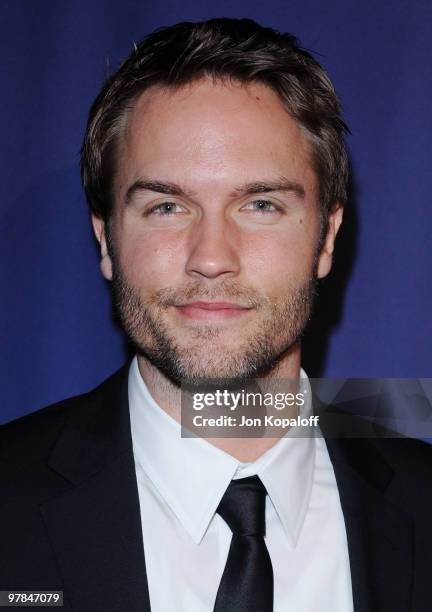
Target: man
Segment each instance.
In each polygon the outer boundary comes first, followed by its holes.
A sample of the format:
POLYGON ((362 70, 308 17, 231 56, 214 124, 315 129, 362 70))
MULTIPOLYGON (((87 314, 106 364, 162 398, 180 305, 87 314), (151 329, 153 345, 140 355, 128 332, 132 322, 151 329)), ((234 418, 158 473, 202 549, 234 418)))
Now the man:
MULTIPOLYGON (((334 435, 347 424, 336 415, 320 413, 320 428, 305 436, 294 436, 292 427, 282 439, 272 436, 181 437, 182 388, 201 391, 203 382, 226 381, 230 389, 260 381, 296 380, 307 396, 308 380, 301 368, 300 338, 310 314, 317 281, 328 274, 346 200, 347 158, 343 137, 345 128, 333 87, 319 64, 290 37, 245 20, 219 19, 161 29, 147 37, 106 83, 91 110, 82 152, 82 177, 100 250, 102 275, 111 283, 119 319, 137 351, 134 360, 91 393, 59 403, 4 426, 1 433, 2 541, 0 585, 3 590, 58 590, 64 592, 64 607, 71 610, 233 611, 429 611, 428 576, 431 543, 429 534, 431 449, 425 444, 407 439, 367 439, 368 426, 350 418, 352 440, 334 435)), ((306 419, 315 408, 308 400, 300 410, 306 419)))

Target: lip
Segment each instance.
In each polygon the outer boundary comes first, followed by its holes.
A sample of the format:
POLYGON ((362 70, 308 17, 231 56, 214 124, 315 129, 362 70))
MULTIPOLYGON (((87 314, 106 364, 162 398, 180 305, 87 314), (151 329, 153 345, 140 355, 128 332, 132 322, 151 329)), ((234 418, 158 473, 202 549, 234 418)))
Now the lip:
POLYGON ((251 308, 241 306, 237 304, 226 302, 208 302, 199 301, 176 306, 177 311, 184 316, 190 319, 209 320, 222 320, 240 316, 251 310, 251 308))
POLYGON ((239 309, 244 310, 249 308, 244 307, 237 304, 226 302, 212 302, 196 301, 198 302, 189 303, 179 306, 182 307, 188 307, 199 308, 207 310, 235 309, 239 309))

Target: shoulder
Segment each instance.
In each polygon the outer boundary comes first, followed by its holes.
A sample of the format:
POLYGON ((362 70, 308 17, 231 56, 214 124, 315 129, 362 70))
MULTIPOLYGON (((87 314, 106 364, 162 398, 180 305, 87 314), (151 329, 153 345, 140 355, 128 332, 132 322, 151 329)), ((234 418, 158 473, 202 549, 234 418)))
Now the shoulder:
POLYGON ((424 440, 406 437, 369 420, 339 409, 330 408, 325 410, 320 416, 320 425, 327 442, 328 449, 333 460, 339 460, 348 464, 372 482, 386 482, 389 478, 392 482, 392 488, 398 488, 403 489, 407 499, 410 493, 417 497, 423 490, 428 489, 427 496, 432 500, 432 445, 424 440))
POLYGON ((110 397, 121 384, 127 373, 128 363, 104 381, 97 387, 89 392, 62 400, 0 426, 0 462, 9 464, 14 463, 24 463, 28 461, 33 461, 39 456, 42 460, 48 456, 59 434, 72 417, 79 417, 80 413, 89 413, 95 405, 99 404, 104 397, 110 397))
POLYGON ((425 441, 406 437, 384 438, 377 437, 374 441, 374 445, 385 458, 396 474, 414 487, 418 487, 419 484, 428 484, 432 495, 432 445, 425 441))

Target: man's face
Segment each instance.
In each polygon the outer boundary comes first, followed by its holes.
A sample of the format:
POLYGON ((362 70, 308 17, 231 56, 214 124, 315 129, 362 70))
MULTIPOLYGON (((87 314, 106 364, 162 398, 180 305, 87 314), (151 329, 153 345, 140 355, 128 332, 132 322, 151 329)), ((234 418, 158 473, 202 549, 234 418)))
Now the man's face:
POLYGON ((113 258, 107 254, 105 232, 102 221, 94 217, 94 226, 103 252, 102 269, 106 278, 112 279, 115 298, 125 329, 141 353, 173 380, 192 383, 198 379, 219 378, 241 379, 262 375, 282 359, 296 343, 309 317, 316 277, 324 276, 330 270, 333 241, 341 220, 341 208, 331 214, 327 239, 321 252, 317 252, 320 230, 317 178, 312 168, 308 144, 299 126, 287 113, 276 94, 264 85, 217 84, 205 79, 179 90, 155 88, 144 93, 129 116, 126 130, 120 141, 117 173, 114 184, 115 202, 112 222, 113 258))

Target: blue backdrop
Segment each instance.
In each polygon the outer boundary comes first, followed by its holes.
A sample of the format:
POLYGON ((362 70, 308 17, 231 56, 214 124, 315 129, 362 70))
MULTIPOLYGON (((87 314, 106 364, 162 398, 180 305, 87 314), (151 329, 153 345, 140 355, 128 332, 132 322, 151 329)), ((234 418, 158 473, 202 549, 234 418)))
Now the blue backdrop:
POLYGON ((345 228, 337 246, 336 269, 322 290, 320 307, 305 340, 305 367, 310 375, 431 377, 431 226, 432 160, 431 114, 432 4, 426 0, 360 3, 353 0, 272 0, 249 2, 219 1, 218 7, 207 1, 164 1, 156 3, 137 1, 2 0, 0 4, 1 89, 2 122, 0 199, 1 271, 1 396, 0 421, 6 421, 58 399, 90 389, 125 361, 125 346, 121 333, 112 324, 109 292, 99 273, 97 253, 79 180, 78 155, 88 109, 108 70, 117 66, 137 40, 156 27, 182 21, 221 16, 249 17, 299 36, 304 46, 313 51, 332 77, 344 106, 344 115, 353 132, 349 140, 354 176, 345 228))

